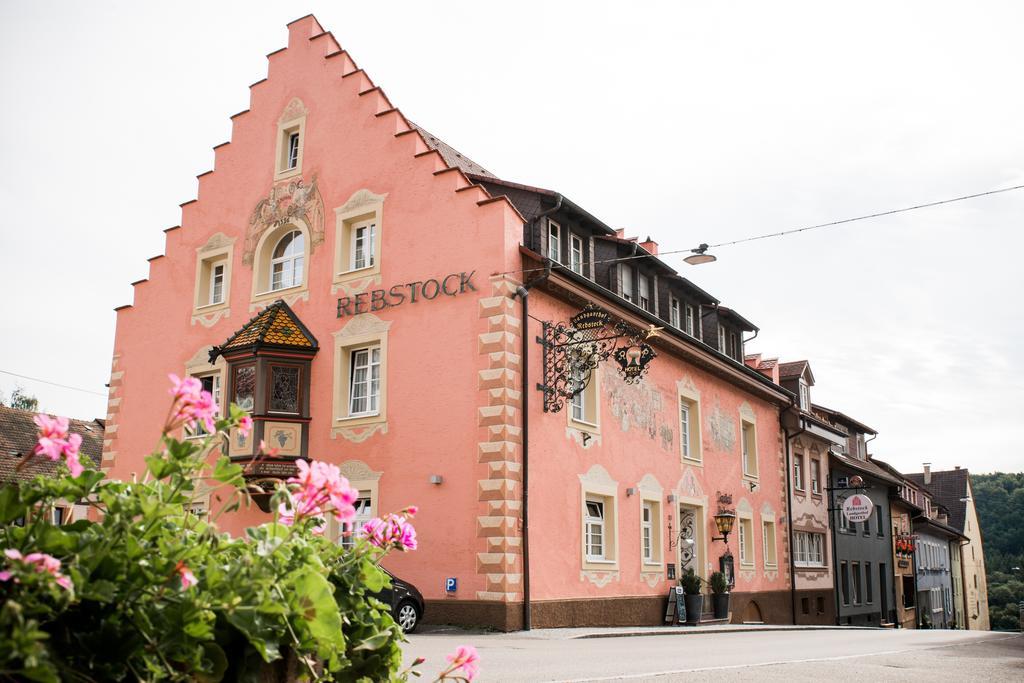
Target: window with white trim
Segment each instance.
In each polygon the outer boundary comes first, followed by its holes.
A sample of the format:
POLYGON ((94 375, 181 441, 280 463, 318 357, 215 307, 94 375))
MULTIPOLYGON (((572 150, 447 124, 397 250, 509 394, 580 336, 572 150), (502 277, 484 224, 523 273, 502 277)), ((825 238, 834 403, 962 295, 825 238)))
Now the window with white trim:
POLYGON ((823 550, 824 546, 824 534, 811 532, 794 531, 794 565, 800 567, 824 567, 824 562, 823 550))
MULTIPOLYGON (((599 425, 599 395, 598 386, 599 382, 598 373, 589 370, 589 380, 584 388, 571 396, 570 401, 570 423, 579 423, 575 426, 583 425, 590 432, 599 425)), ((588 371, 575 365, 571 371, 574 381, 581 382, 586 380, 588 371)))
POLYGON ((574 234, 570 233, 570 241, 569 266, 572 271, 578 274, 583 274, 583 242, 581 238, 574 234))
POLYGON ((207 249, 201 248, 197 256, 196 287, 194 303, 194 314, 202 315, 226 307, 230 294, 230 288, 232 245, 220 246, 207 249))
POLYGON ((226 264, 222 262, 213 265, 210 273, 209 296, 208 304, 213 305, 223 303, 224 299, 224 281, 226 268, 226 264))
POLYGON ((305 238, 301 231, 295 230, 286 234, 279 240, 272 253, 271 264, 270 291, 276 291, 302 285, 303 281, 305 246, 305 238))
POLYGON ((379 413, 381 354, 381 350, 379 346, 353 349, 350 354, 351 368, 349 378, 349 416, 373 415, 379 413))
POLYGON ((584 538, 586 557, 588 561, 606 561, 606 544, 605 503, 601 500, 594 500, 588 499, 586 503, 585 524, 585 538, 584 538))
POLYGON ((799 403, 801 410, 810 411, 811 404, 809 396, 809 386, 802 378, 799 382, 799 403))
POLYGON ((739 544, 740 564, 744 566, 754 566, 754 547, 752 518, 742 517, 739 520, 739 544))
POLYGON ((766 567, 773 567, 777 566, 776 544, 776 538, 775 525, 774 521, 765 520, 762 524, 763 550, 764 563, 766 567))
POLYGON ((682 457, 686 460, 700 462, 702 458, 699 440, 699 407, 695 401, 689 398, 680 396, 680 441, 682 457))
POLYGON ((689 304, 685 304, 685 326, 684 331, 688 334, 695 337, 697 336, 696 331, 697 331, 696 312, 695 308, 689 304))
POLYGON ((621 296, 626 300, 635 304, 635 297, 633 277, 634 277, 633 269, 629 266, 624 264, 620 264, 621 296))
POLYGON ((652 311, 651 300, 651 285, 650 278, 642 274, 639 278, 639 303, 640 307, 648 311, 652 311))
POLYGON ((285 168, 289 170, 297 168, 300 151, 300 134, 297 130, 288 133, 287 154, 285 168))
POLYGON ((804 457, 802 453, 794 453, 793 458, 793 484, 796 491, 804 491, 804 483, 803 460, 804 457))
POLYGON ((370 492, 364 491, 360 491, 359 498, 354 502, 355 514, 353 521, 343 523, 342 533, 340 537, 340 542, 343 547, 352 548, 361 530, 372 517, 372 500, 370 492))
POLYGON ((548 251, 548 257, 553 261, 561 263, 561 226, 557 223, 549 219, 548 224, 548 233, 547 237, 548 251))
MULTIPOLYGON (((202 385, 202 390, 210 393, 217 408, 217 415, 219 416, 221 412, 221 377, 220 373, 197 376, 202 385)), ((194 430, 189 436, 200 437, 207 435, 207 431, 201 422, 197 422, 194 430)))
POLYGON ((350 270, 359 270, 372 267, 376 260, 376 223, 371 221, 365 221, 353 225, 351 229, 351 237, 352 243, 350 252, 352 256, 350 270))
POLYGON ((811 491, 815 494, 819 494, 821 490, 820 487, 820 460, 816 458, 811 458, 810 463, 811 491))
POLYGON ((670 324, 677 329, 681 329, 681 309, 679 300, 674 297, 670 297, 670 324))
POLYGON ((758 478, 758 466, 755 424, 746 420, 741 420, 741 436, 742 452, 743 472, 744 476, 751 478, 758 478))
POLYGON ((718 326, 718 350, 723 353, 726 353, 726 330, 720 323, 718 326))
POLYGON ((654 540, 653 533, 654 515, 652 502, 643 502, 641 513, 641 533, 642 555, 644 562, 649 563, 653 562, 654 558, 654 540))

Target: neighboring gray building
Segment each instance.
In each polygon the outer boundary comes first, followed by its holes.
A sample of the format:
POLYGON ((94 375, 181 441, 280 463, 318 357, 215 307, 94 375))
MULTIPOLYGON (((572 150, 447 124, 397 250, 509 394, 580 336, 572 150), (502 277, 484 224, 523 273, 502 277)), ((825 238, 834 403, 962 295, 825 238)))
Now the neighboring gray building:
POLYGON ((918 597, 917 598, 919 625, 935 628, 956 628, 952 575, 953 565, 950 554, 950 542, 959 543, 960 535, 955 530, 935 519, 931 519, 925 516, 918 516, 913 519, 913 526, 916 539, 915 559, 918 597))

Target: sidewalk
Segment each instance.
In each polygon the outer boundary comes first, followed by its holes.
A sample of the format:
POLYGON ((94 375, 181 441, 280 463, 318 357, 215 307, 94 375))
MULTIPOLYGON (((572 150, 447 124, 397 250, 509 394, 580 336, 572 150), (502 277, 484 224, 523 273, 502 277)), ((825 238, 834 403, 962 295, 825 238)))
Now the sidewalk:
POLYGON ((505 633, 439 625, 424 625, 417 635, 433 635, 472 634, 489 635, 541 640, 573 640, 603 638, 614 638, 644 636, 672 636, 752 632, 795 631, 837 631, 841 630, 874 631, 887 630, 874 627, 846 626, 748 624, 718 624, 706 626, 691 627, 683 626, 659 626, 601 627, 538 629, 505 633))

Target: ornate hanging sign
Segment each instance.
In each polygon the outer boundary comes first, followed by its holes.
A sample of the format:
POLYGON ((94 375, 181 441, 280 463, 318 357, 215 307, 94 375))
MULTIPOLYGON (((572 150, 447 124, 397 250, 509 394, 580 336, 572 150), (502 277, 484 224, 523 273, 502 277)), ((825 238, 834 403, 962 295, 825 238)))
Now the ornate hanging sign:
POLYGON ((536 387, 544 393, 544 412, 558 412, 563 408, 565 401, 585 390, 591 380, 593 372, 603 360, 614 359, 625 382, 632 384, 640 381, 647 370, 650 362, 657 354, 646 341, 656 335, 661 328, 651 326, 650 330, 642 331, 620 320, 616 320, 606 311, 591 303, 565 323, 542 322, 542 336, 536 339, 542 346, 544 373, 543 382, 536 387))
POLYGON ((849 497, 842 503, 842 511, 847 520, 852 523, 859 523, 867 521, 870 517, 874 507, 873 501, 866 496, 857 494, 849 497))

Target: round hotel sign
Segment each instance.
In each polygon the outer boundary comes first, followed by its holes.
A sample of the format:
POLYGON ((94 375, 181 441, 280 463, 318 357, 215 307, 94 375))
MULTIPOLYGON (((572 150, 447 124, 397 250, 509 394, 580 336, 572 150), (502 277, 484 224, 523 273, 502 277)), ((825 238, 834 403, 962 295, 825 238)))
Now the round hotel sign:
POLYGON ((862 495, 854 495, 847 498, 843 503, 842 510, 844 515, 849 522, 854 523, 864 522, 870 518, 874 505, 869 497, 862 495))

